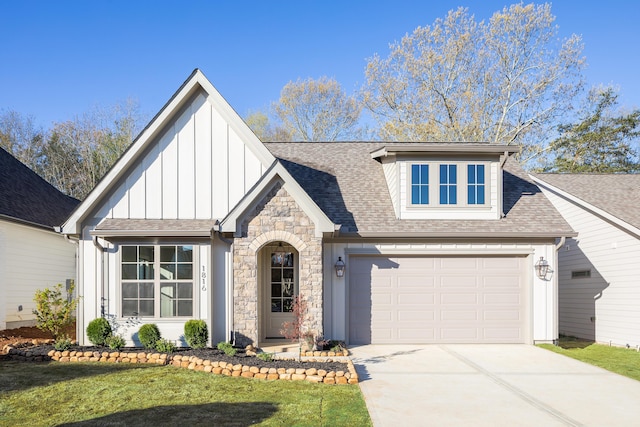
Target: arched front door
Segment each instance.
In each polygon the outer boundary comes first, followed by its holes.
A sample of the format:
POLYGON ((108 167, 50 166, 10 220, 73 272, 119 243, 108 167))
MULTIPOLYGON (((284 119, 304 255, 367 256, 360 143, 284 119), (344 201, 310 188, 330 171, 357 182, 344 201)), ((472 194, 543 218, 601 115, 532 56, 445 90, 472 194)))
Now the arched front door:
POLYGON ((264 247, 261 252, 261 287, 262 329, 260 334, 262 339, 283 339, 282 331, 284 322, 290 322, 294 321, 293 310, 294 299, 298 292, 298 253, 292 246, 282 242, 274 242, 264 247))

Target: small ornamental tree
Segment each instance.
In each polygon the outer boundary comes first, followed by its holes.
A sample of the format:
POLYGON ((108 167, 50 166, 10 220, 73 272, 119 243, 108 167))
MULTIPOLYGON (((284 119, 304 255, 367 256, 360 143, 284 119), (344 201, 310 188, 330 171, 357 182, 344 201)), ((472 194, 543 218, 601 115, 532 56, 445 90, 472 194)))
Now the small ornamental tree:
POLYGON ((61 336, 63 329, 74 322, 73 313, 77 305, 78 299, 72 297, 75 286, 73 281, 66 292, 66 296, 63 297, 63 284, 58 284, 52 288, 48 288, 43 290, 37 290, 34 297, 36 308, 33 312, 36 316, 37 324, 37 328, 50 333, 55 341, 61 336))

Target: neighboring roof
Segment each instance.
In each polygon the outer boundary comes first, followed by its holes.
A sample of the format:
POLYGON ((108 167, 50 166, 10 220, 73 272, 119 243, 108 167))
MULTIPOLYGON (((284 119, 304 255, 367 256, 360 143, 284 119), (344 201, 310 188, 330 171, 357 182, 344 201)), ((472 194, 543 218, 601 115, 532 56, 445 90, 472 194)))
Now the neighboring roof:
POLYGON ((423 153, 427 152, 431 153, 448 154, 501 154, 505 152, 512 154, 519 151, 519 147, 513 145, 499 144, 494 144, 484 143, 397 143, 392 145, 387 144, 376 150, 371 153, 372 158, 377 158, 389 155, 423 153))
POLYGON ((640 229, 640 174, 535 174, 534 177, 556 188, 573 196, 583 202, 608 213, 621 220, 635 227, 640 229))
POLYGON ((167 237, 171 236, 176 237, 209 237, 216 222, 215 220, 181 220, 174 219, 170 220, 156 219, 104 219, 90 234, 101 237, 115 237, 138 236, 156 237, 159 236, 167 237))
POLYGON ((136 163, 143 154, 148 146, 165 130, 167 125, 180 113, 183 106, 196 94, 200 91, 205 91, 208 100, 229 125, 252 151, 263 165, 267 168, 276 160, 240 117, 219 93, 199 69, 195 69, 192 73, 160 111, 151 121, 85 199, 82 203, 63 225, 62 232, 66 234, 79 234, 82 220, 102 202, 103 198, 136 163))
MULTIPOLYGON (((406 147, 407 143, 359 142, 308 143, 265 143, 266 147, 274 154, 333 223, 342 225, 341 233, 375 237, 457 237, 463 238, 482 237, 558 237, 575 235, 574 231, 513 159, 509 159, 505 165, 504 182, 504 209, 506 216, 499 220, 400 220, 396 218, 381 164, 372 157, 371 153, 386 147, 406 147)), ((415 148, 424 147, 428 145, 416 143, 415 148)))
POLYGON ((52 228, 61 225, 72 211, 81 202, 62 193, 6 151, 0 147, 0 217, 46 228, 52 228))

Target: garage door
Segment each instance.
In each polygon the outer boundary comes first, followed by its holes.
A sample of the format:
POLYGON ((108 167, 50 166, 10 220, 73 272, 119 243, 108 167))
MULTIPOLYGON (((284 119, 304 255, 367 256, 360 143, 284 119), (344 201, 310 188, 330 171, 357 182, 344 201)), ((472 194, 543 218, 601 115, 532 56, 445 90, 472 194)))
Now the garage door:
POLYGON ((351 344, 420 343, 522 343, 528 341, 528 303, 524 257, 408 257, 350 256, 349 264, 349 340, 351 344))

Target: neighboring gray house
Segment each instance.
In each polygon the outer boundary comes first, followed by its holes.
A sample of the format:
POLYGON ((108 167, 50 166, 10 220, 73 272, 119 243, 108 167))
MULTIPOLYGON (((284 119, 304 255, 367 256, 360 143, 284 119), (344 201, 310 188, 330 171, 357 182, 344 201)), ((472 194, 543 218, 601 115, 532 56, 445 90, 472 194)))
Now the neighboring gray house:
POLYGON ((65 237, 56 232, 54 228, 61 225, 74 208, 78 205, 79 201, 63 194, 3 149, 0 147, 0 329, 34 325, 35 319, 32 311, 35 307, 33 299, 37 289, 43 289, 59 283, 65 284, 76 277, 76 255, 75 246, 66 241, 65 237))
POLYGON ((550 342, 558 337, 556 275, 536 275, 536 263, 556 265, 556 241, 576 234, 511 157, 517 147, 490 144, 386 143, 262 143, 197 69, 182 86, 61 228, 63 233, 79 239, 79 288, 82 298, 78 314, 79 340, 87 342, 83 333, 89 321, 104 314, 121 322, 128 343, 135 342, 140 323, 156 322, 165 338, 180 341, 185 321, 192 318, 206 319, 213 343, 223 340, 262 345, 281 341, 282 322, 292 319, 291 308, 294 296, 300 294, 308 303, 307 329, 315 334, 352 343, 517 343, 550 342))
POLYGON ((578 234, 576 238, 568 239, 559 253, 559 293, 560 333, 616 345, 637 347, 640 342, 640 175, 621 174, 539 174, 533 178, 554 205, 578 234))

